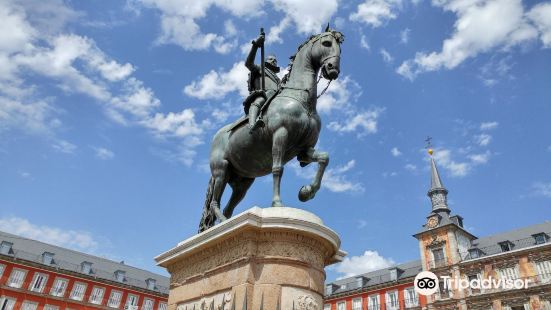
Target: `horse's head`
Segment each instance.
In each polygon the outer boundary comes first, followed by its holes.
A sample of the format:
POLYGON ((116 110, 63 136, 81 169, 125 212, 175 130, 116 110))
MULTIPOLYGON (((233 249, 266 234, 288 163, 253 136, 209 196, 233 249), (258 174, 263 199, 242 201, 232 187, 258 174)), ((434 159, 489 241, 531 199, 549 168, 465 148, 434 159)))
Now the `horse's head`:
POLYGON ((328 29, 324 32, 318 35, 314 40, 312 44, 312 49, 311 56, 314 63, 318 65, 324 78, 331 80, 337 79, 340 72, 340 51, 341 53, 340 45, 344 40, 344 35, 337 31, 328 29))

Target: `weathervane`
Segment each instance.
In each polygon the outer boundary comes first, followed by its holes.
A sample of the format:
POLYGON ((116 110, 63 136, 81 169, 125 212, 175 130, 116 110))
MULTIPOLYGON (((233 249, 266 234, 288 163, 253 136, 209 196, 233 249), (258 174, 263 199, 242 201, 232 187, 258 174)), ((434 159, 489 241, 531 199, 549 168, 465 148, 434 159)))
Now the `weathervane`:
POLYGON ((429 155, 432 155, 433 153, 432 144, 432 140, 433 138, 429 136, 427 136, 426 140, 425 138, 426 145, 425 147, 428 151, 429 155))

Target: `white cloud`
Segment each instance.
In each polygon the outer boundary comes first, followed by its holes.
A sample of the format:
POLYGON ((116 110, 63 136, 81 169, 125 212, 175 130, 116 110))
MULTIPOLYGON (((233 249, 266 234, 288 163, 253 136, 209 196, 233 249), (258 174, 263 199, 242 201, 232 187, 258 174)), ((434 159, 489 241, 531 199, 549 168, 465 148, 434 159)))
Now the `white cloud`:
POLYGON ((63 140, 60 140, 52 144, 52 146, 56 151, 67 154, 72 154, 76 151, 77 147, 77 146, 67 141, 63 140))
POLYGON ((460 161, 455 160, 451 150, 441 148, 443 149, 434 149, 434 158, 437 164, 442 167, 449 172, 452 177, 464 177, 471 173, 475 166, 487 164, 492 154, 489 150, 483 153, 466 154, 464 160, 460 161))
MULTIPOLYGON (((104 108, 107 115, 121 124, 143 126, 152 130, 158 135, 177 138, 189 146, 186 150, 187 154, 193 154, 192 146, 196 146, 201 137, 202 130, 192 130, 183 125, 173 125, 160 131, 157 126, 161 119, 170 120, 173 116, 189 113, 185 111, 161 114, 157 111, 162 104, 150 88, 146 87, 143 82, 132 76, 136 68, 131 64, 118 61, 105 54, 92 39, 73 33, 64 33, 66 21, 77 15, 62 2, 58 0, 37 1, 31 0, 23 2, 0 2, 0 29, 14 29, 9 35, 4 31, 0 36, 0 130, 18 128, 35 133, 42 133, 51 138, 53 130, 61 125, 61 121, 56 117, 55 98, 43 96, 43 89, 52 84, 69 94, 75 93, 85 95, 95 100, 104 108), (38 77, 48 81, 39 85, 31 82, 38 77)), ((53 148, 61 152, 72 153, 77 147, 66 141, 54 139, 53 148)), ((232 32, 231 22, 226 24, 226 32, 232 32)), ((199 126, 208 125, 209 121, 205 119, 199 126)))
MULTIPOLYGON (((351 103, 356 100, 361 94, 361 86, 348 76, 333 81, 325 94, 318 99, 316 107, 319 113, 330 114, 333 112, 351 109, 351 103)), ((321 92, 323 87, 318 87, 318 96, 321 92)))
MULTIPOLYGON (((361 192, 365 190, 360 182, 354 182, 349 180, 346 174, 348 172, 355 167, 355 160, 351 160, 344 165, 328 169, 325 172, 322 180, 321 187, 333 192, 339 193, 344 192, 361 192)), ((290 165, 296 175, 304 179, 311 180, 315 176, 317 169, 317 165, 315 163, 303 168, 299 166, 298 162, 292 162, 290 165)))
POLYGON ((475 135, 475 142, 481 146, 486 146, 491 142, 492 138, 492 136, 488 134, 482 133, 483 134, 475 135))
POLYGON ((472 154, 467 157, 474 163, 472 164, 484 164, 488 162, 490 158, 491 154, 488 150, 484 153, 476 154, 472 154))
POLYGON ((385 63, 392 63, 394 59, 386 49, 382 48, 380 49, 380 53, 385 63))
POLYGON ((95 152, 95 156, 100 159, 104 160, 108 160, 114 158, 115 154, 111 150, 101 147, 96 147, 98 148, 94 148, 95 152))
POLYGON ((378 27, 391 20, 397 18, 397 11, 402 5, 402 0, 366 0, 366 1, 358 5, 356 12, 352 13, 349 18, 353 21, 362 22, 374 28, 378 27))
POLYGON ((336 265, 336 271, 343 275, 339 278, 346 278, 376 270, 387 268, 395 264, 394 260, 390 258, 386 258, 382 256, 376 251, 366 250, 362 255, 358 256, 345 257, 343 261, 336 265))
POLYGON ((33 239, 63 247, 70 248, 78 251, 93 252, 97 250, 99 242, 95 240, 91 233, 84 231, 67 230, 59 228, 47 226, 41 226, 33 224, 26 219, 15 217, 5 217, 0 219, 0 230, 27 238, 33 239))
POLYGON ((358 219, 358 223, 357 227, 358 229, 362 229, 366 227, 368 223, 366 220, 360 219, 359 221, 358 219))
POLYGON ((534 6, 527 14, 528 18, 535 24, 538 29, 540 33, 540 38, 544 46, 548 48, 551 47, 551 5, 550 1, 545 3, 540 3, 534 6))
POLYGON ((369 51, 370 51, 370 47, 368 42, 366 36, 362 34, 361 37, 360 42, 360 46, 365 49, 369 51))
POLYGON ((411 30, 412 29, 407 28, 400 32, 400 42, 404 44, 407 44, 409 41, 411 30))
POLYGON ((362 136, 368 134, 373 134, 377 132, 378 128, 378 119, 384 110, 384 108, 375 107, 370 109, 366 111, 360 111, 352 113, 344 120, 340 122, 334 121, 330 122, 327 127, 329 129, 340 133, 353 132, 358 131, 358 136, 362 136))
POLYGON ((551 198, 551 183, 537 182, 532 185, 533 191, 534 194, 542 196, 549 198, 551 198))
POLYGON ((227 53, 236 46, 236 41, 231 41, 228 37, 234 34, 225 26, 225 36, 219 33, 202 31, 198 22, 208 15, 209 10, 216 8, 220 9, 235 17, 242 18, 258 17, 264 14, 263 6, 271 4, 274 9, 283 13, 284 17, 277 25, 271 28, 268 38, 268 42, 281 42, 279 35, 282 31, 290 26, 294 25, 298 33, 305 34, 318 32, 323 24, 327 22, 336 11, 338 6, 337 0, 321 0, 316 3, 316 10, 312 10, 311 1, 301 0, 272 0, 268 1, 260 0, 231 1, 221 0, 212 0, 188 2, 179 0, 141 0, 142 4, 147 7, 156 9, 161 12, 161 33, 157 42, 163 44, 176 44, 187 50, 203 50, 213 48, 220 53, 227 53))
POLYGON ((220 99, 224 97, 229 93, 234 92, 238 92, 243 97, 248 95, 247 83, 248 71, 242 60, 241 62, 235 63, 229 71, 216 71, 212 70, 199 79, 184 87, 184 93, 189 96, 197 98, 202 100, 207 99, 220 99))
POLYGON ((484 122, 480 124, 480 130, 492 130, 497 128, 499 124, 498 122, 494 121, 492 122, 484 122))
MULTIPOLYGON (((528 21, 521 0, 433 0, 433 4, 457 15, 457 19, 454 25, 455 30, 451 37, 443 41, 441 51, 427 54, 423 52, 417 53, 414 59, 405 60, 397 69, 398 73, 411 80, 421 73, 443 69, 453 69, 467 59, 483 53, 497 49, 506 50, 512 47, 536 38, 539 32, 528 21)), ((537 13, 532 14, 539 17, 544 10, 540 8, 535 8, 537 13)))
POLYGON ((397 157, 401 155, 402 155, 402 154, 397 147, 393 147, 391 150, 391 152, 392 156, 397 157))
POLYGON ((403 167, 407 170, 412 172, 417 171, 417 166, 413 164, 409 164, 409 163, 407 164, 403 167))

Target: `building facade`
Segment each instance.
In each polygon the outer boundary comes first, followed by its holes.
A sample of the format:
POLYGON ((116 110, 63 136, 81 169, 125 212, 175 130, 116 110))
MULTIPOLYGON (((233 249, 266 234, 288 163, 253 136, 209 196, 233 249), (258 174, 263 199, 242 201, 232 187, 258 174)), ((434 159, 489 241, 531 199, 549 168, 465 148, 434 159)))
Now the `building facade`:
POLYGON ((117 262, 6 233, 0 231, 0 310, 35 310, 102 309, 167 310, 167 305, 169 279, 166 277, 117 262))
POLYGON ((357 310, 361 309, 378 310, 400 310, 412 308, 428 309, 523 310, 551 310, 551 222, 546 222, 498 234, 480 238, 476 237, 465 228, 461 216, 452 214, 447 202, 448 191, 443 185, 431 151, 429 149, 431 169, 431 186, 428 193, 431 203, 431 209, 421 230, 413 236, 418 240, 420 260, 388 269, 380 270, 327 284, 324 309, 329 310, 357 310), (435 294, 428 296, 418 296, 413 289, 415 276, 419 271, 431 271, 440 278, 439 289, 435 294), (521 289, 505 283, 526 283, 521 289), (453 285, 462 281, 471 285, 453 285), (376 278, 385 275, 384 279, 376 278))

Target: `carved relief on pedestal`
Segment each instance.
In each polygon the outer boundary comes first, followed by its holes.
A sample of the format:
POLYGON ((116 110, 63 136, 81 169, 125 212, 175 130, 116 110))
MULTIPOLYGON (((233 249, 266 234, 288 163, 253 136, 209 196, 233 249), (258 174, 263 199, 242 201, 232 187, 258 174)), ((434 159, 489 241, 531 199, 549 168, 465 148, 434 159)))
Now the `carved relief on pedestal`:
POLYGON ((309 295, 301 295, 295 302, 295 309, 298 310, 318 310, 320 309, 320 305, 318 303, 314 298, 309 295))
POLYGON ((223 293, 219 293, 215 295, 211 296, 204 297, 200 299, 179 304, 176 309, 179 310, 190 310, 194 309, 199 310, 227 310, 231 309, 232 303, 232 297, 231 292, 225 292, 223 293))
POLYGON ((190 278, 199 275, 216 268, 236 261, 240 259, 249 259, 253 257, 257 259, 261 259, 267 257, 274 258, 292 258, 303 262, 319 270, 323 270, 324 266, 325 248, 324 244, 314 239, 290 232, 267 232, 257 233, 252 231, 248 231, 228 239, 189 257, 168 267, 168 270, 171 274, 171 285, 176 286, 180 285, 190 278))

